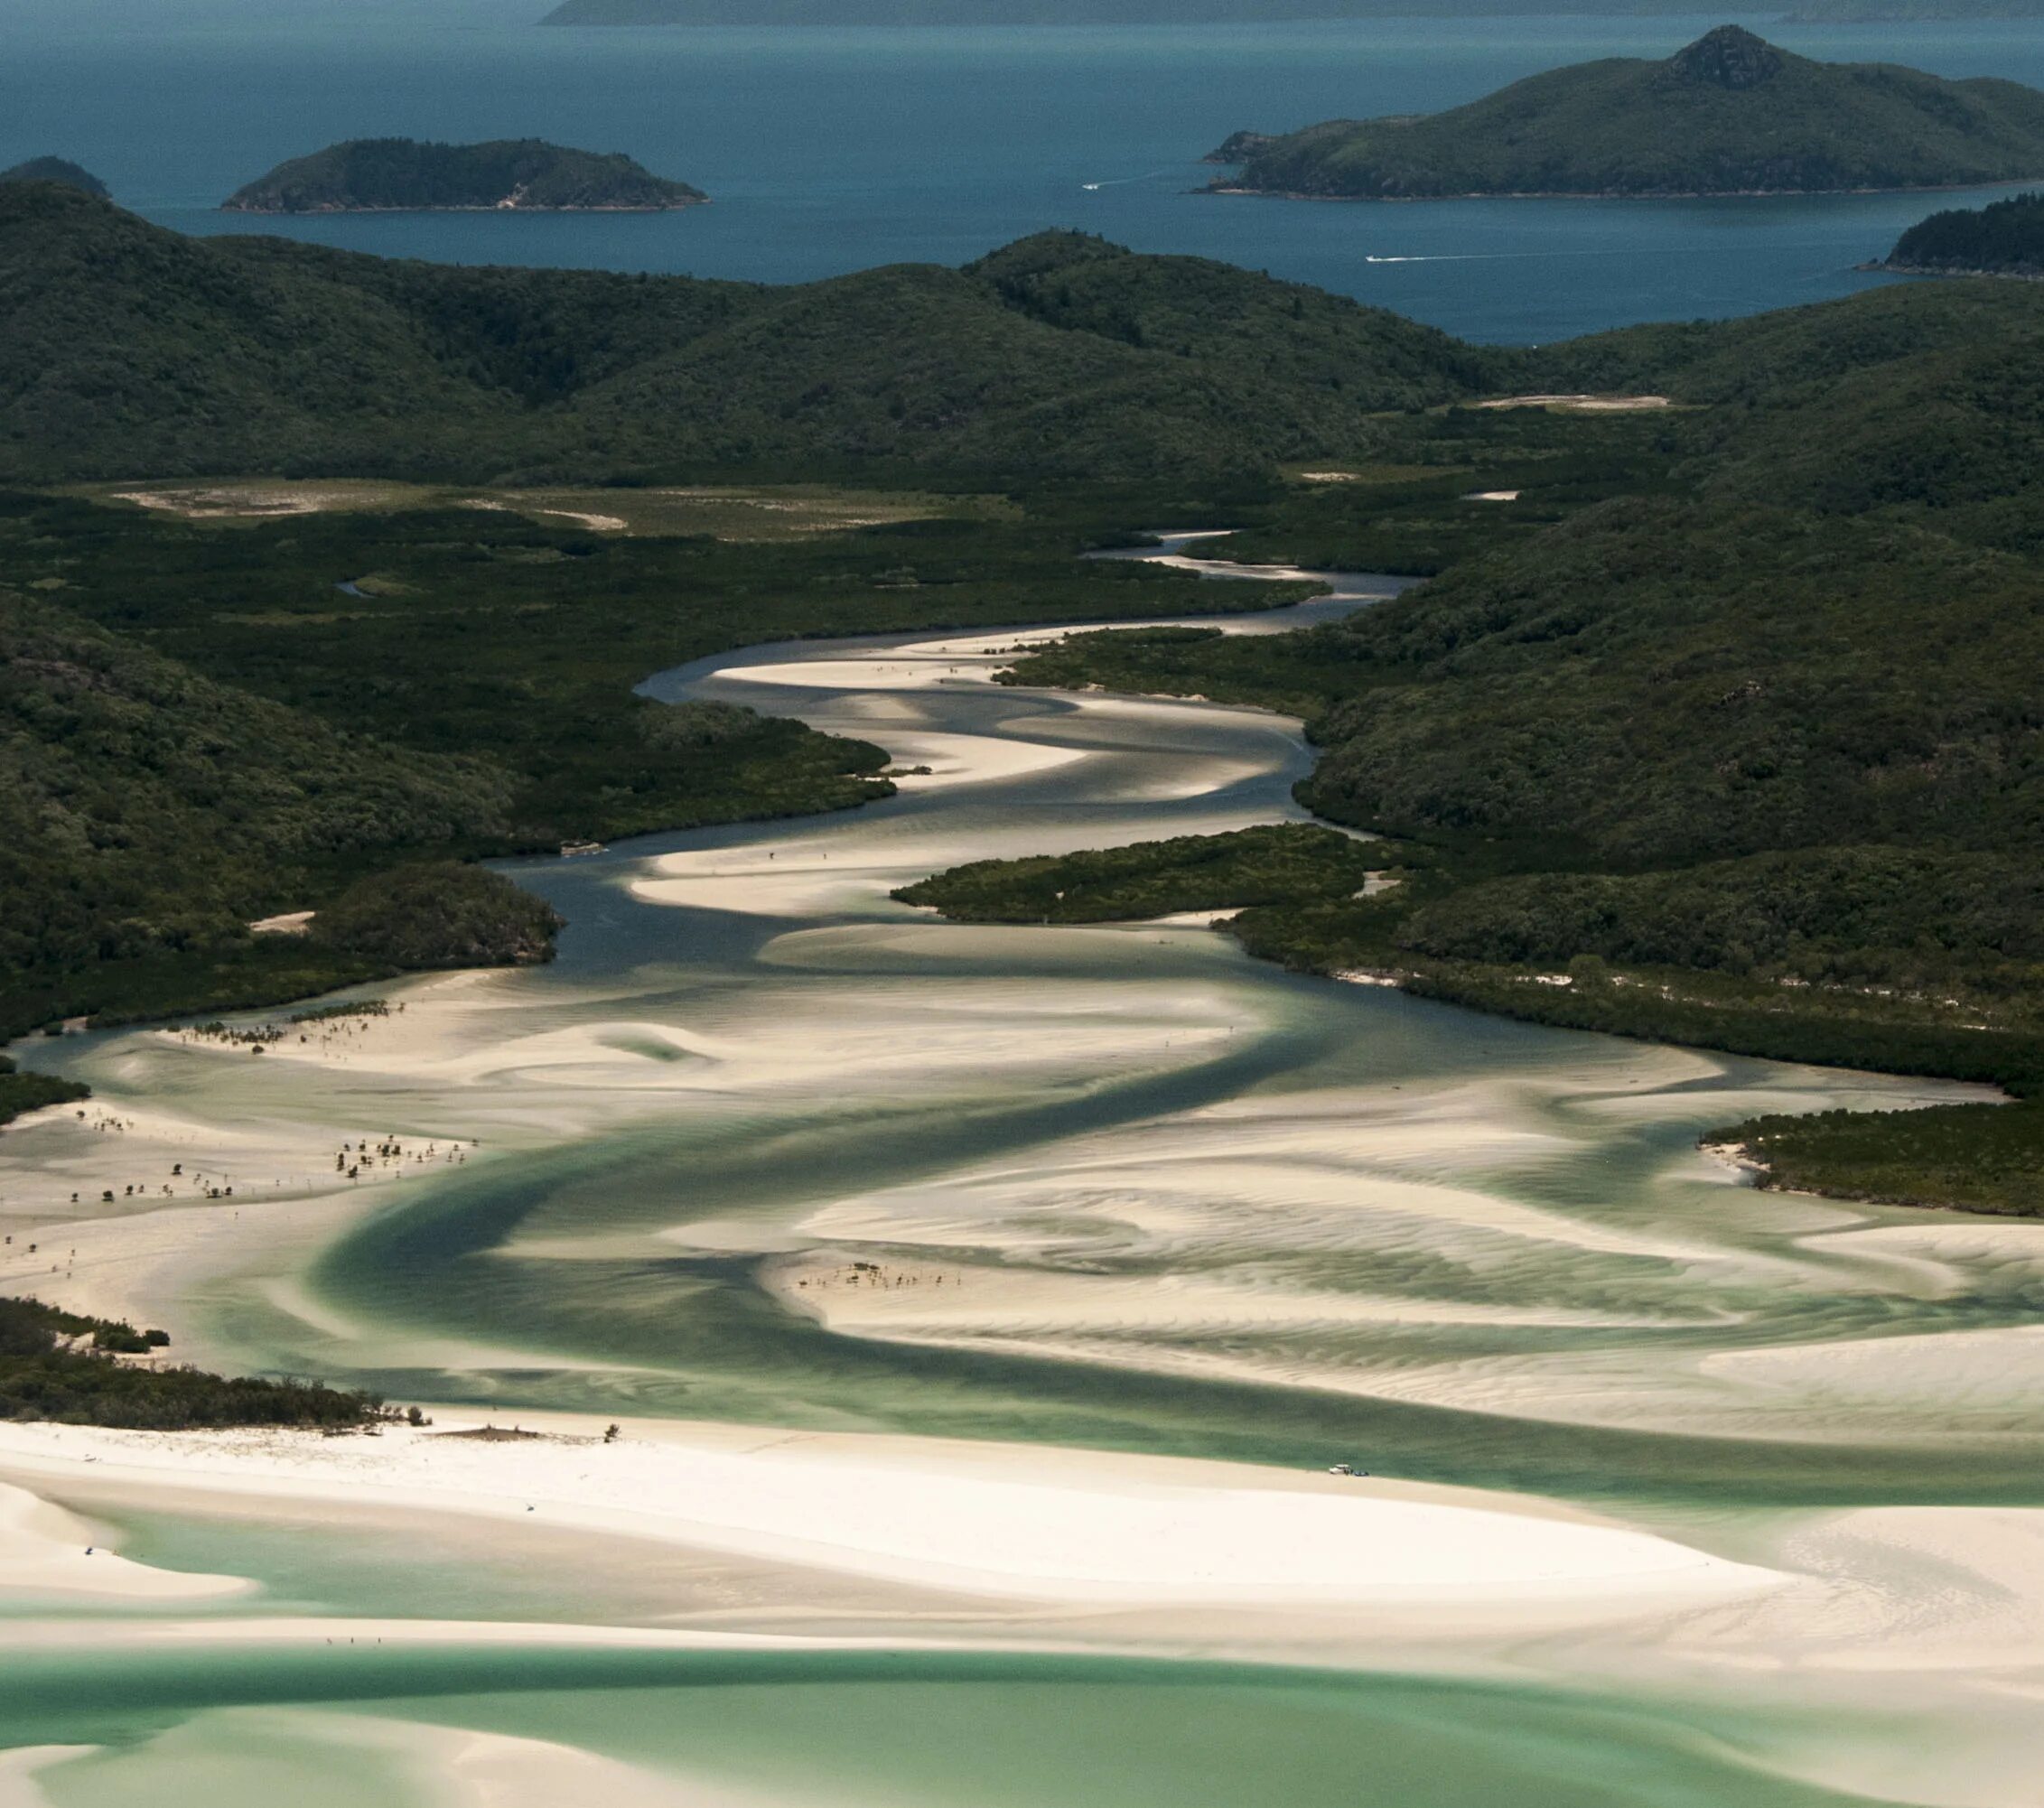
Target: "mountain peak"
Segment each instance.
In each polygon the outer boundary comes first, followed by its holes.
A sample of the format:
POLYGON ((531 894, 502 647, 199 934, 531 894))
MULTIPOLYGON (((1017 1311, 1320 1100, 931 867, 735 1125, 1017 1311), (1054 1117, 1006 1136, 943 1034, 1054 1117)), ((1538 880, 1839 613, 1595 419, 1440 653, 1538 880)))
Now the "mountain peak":
POLYGON ((1668 59, 1667 69, 1675 79, 1686 85, 1717 86, 1732 91, 1756 88, 1772 78, 1784 64, 1783 53, 1754 33, 1740 26, 1728 24, 1716 27, 1668 59))

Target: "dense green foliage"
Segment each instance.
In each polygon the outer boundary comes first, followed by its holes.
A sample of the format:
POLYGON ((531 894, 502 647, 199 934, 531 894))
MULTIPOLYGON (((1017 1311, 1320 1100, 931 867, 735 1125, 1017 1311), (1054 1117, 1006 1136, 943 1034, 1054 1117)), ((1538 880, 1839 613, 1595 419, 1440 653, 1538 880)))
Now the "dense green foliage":
POLYGON ((0 1349, 9 1353, 33 1352, 49 1347, 59 1337, 86 1347, 114 1354, 142 1354, 169 1345, 168 1334, 159 1329, 139 1330, 127 1320, 109 1320, 51 1307, 33 1298, 0 1298, 0 1349))
POLYGON ((202 943, 226 920, 295 902, 288 888, 340 860, 506 832, 511 786, 506 775, 472 760, 397 751, 327 721, 208 680, 188 667, 23 591, 0 592, 0 958, 15 985, 27 974, 126 961, 202 943))
POLYGON ((107 199, 111 192, 102 181, 74 162, 53 156, 43 156, 28 160, 0 172, 0 182, 51 182, 75 189, 98 199, 107 199))
POLYGON ((1941 210, 1905 230, 1884 260, 1887 268, 1906 272, 2000 274, 2030 276, 2044 276, 2044 194, 2026 193, 1978 209, 1941 210))
POLYGON ((1314 825, 1279 825, 1220 834, 1182 837, 1106 850, 967 863, 892 892, 900 901, 935 908, 953 919, 993 923, 1068 923, 1139 919, 1179 912, 1349 896, 1359 890, 1384 859, 1382 848, 1314 825))
POLYGON ((1694 194, 1922 188, 2025 179, 2044 171, 2044 93, 1993 78, 1953 82, 1892 64, 1824 64, 1781 51, 1739 27, 1725 25, 1662 61, 1614 58, 1536 74, 1471 104, 1433 115, 1330 122, 1249 144, 1241 173, 1216 182, 1223 190, 1348 198, 1497 194, 1694 194))
POLYGON ((1741 1143, 1748 1157, 1761 1165, 1761 1184, 1910 1206, 1952 1205, 1980 1212, 2044 1218, 2044 1104, 2034 1101, 2009 1107, 1947 1106, 1899 1113, 1831 1112, 1806 1117, 1765 1116, 1718 1133, 1725 1141, 1741 1143))
POLYGON ((78 1083, 36 1073, 21 1073, 11 1058, 0 1056, 0 1125, 21 1114, 51 1104, 70 1102, 89 1095, 89 1089, 78 1083))
MULTIPOLYGON (((1625 500, 1587 499, 1529 533, 1505 534, 1491 517, 1461 531, 1440 501, 1412 517, 1439 536, 1441 577, 1335 624, 1293 635, 1229 638, 1196 629, 1111 631, 1076 638, 1020 662, 1015 678, 1264 703, 1305 717, 1323 755, 1300 796, 1325 815, 1398 836, 1405 882, 1381 897, 1252 909, 1234 927, 1252 950, 1308 968, 1395 973, 1414 991, 1524 1018, 1793 1059, 1991 1081, 2028 1095, 2044 1085, 2044 738, 2034 676, 2044 655, 2044 582, 2036 509, 2039 413, 2023 398, 2044 377, 2044 304, 2027 284, 1901 289, 1750 322, 1610 334, 1544 354, 1553 388, 1657 389, 1690 405, 1635 427, 1641 482, 1625 500)), ((1258 553, 1311 544, 1321 555, 1381 546, 1403 483, 1442 498, 1427 456, 1499 454, 1467 413, 1408 423, 1397 468, 1275 505, 1246 539, 1258 553)), ((1899 1117, 1868 1129, 1853 1159, 1889 1166, 1860 1189, 1889 1198, 1975 1198, 1925 1168, 1911 1189, 1912 1126, 1899 1117)), ((1767 1157, 1799 1172, 1795 1130, 1771 1131, 1767 1157)), ((2029 1115, 1993 1118, 1996 1137, 2015 1137, 2029 1115)))
POLYGON ((184 1366, 154 1367, 117 1362, 108 1352, 138 1353, 169 1342, 161 1332, 137 1332, 133 1326, 63 1311, 33 1300, 0 1298, 0 1420, 39 1420, 156 1430, 249 1426, 350 1428, 368 1424, 381 1415, 381 1403, 371 1396, 290 1379, 225 1378, 184 1366))
POLYGON ((0 681, 5 852, 0 853, 0 928, 9 967, 0 992, 0 1030, 11 1034, 63 1016, 125 1017, 259 1005, 383 975, 445 945, 248 936, 245 923, 277 912, 329 906, 356 880, 421 858, 555 850, 562 842, 842 807, 887 793, 884 750, 724 704, 660 705, 632 694, 647 674, 762 638, 1213 610, 1299 595, 1299 587, 1221 588, 1146 566, 1074 559, 1094 531, 1082 521, 936 519, 762 545, 591 534, 494 511, 316 515, 232 527, 59 498, 0 497, 0 627, 13 624, 0 681))
POLYGON ((1516 355, 1474 349, 1384 312, 1197 259, 1140 257, 1074 234, 1043 234, 963 271, 908 265, 792 287, 575 271, 462 268, 380 259, 275 239, 185 239, 74 192, 30 184, 0 186, 0 282, 10 328, 0 346, 0 479, 251 472, 621 480, 920 471, 946 480, 1237 472, 1285 458, 1347 455, 1375 438, 1374 411, 1443 403, 1502 380, 1516 355))
POLYGON ((1328 750, 1306 793, 1314 808, 1344 822, 1399 830, 1572 837, 1604 863, 1667 865, 1781 848, 1935 841, 1974 849, 2031 842, 2044 820, 2044 724, 2036 717, 2034 662, 2044 656, 2044 598, 2026 561, 1968 549, 1917 527, 1731 508, 1634 503, 1592 508, 1524 547, 1456 569, 1433 584, 1319 632, 1310 654, 1347 671, 1346 694, 1316 724, 1328 750))
POLYGON ((412 863, 365 875, 319 910, 308 930, 316 941, 351 955, 404 969, 527 964, 550 959, 562 919, 551 908, 500 874, 477 866, 439 862, 412 863))
POLYGON ((622 154, 593 154, 532 139, 462 144, 385 138, 348 141, 287 162, 235 192, 223 205, 229 210, 270 213, 450 209, 593 210, 662 210, 694 204, 706 199, 698 188, 655 176, 622 154))

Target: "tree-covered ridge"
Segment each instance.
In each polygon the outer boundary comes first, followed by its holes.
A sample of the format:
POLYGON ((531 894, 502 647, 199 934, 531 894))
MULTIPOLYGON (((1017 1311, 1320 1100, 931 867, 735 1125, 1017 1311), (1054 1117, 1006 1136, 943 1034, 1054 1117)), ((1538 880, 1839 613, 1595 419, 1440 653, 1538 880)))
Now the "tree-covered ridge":
MULTIPOLYGON (((1185 629, 1094 634, 1020 661, 1016 678, 1263 703, 1306 716, 1321 757, 1300 797, 1323 815, 1401 839, 1407 881, 1383 896, 1251 909, 1234 926, 1250 948, 1307 967, 1395 971, 1414 991, 1540 1020, 1701 1043, 1749 1054, 1993 1081, 2029 1095, 2044 1083, 2044 728, 2034 676, 2044 656, 2044 536, 2037 526, 2044 294, 2013 284, 1899 288, 1751 321, 1609 334, 1545 352, 1544 388, 1639 388, 1675 396, 1689 411, 1635 429, 1636 492, 1506 538, 1484 517, 1435 558, 1441 576, 1337 623, 1293 636, 1232 638, 1185 629)), ((1948 1179, 1959 1130, 1937 1143, 1901 1119, 1825 1142, 1801 1169, 1794 1125, 1769 1129, 1767 1159, 1873 1198, 2044 1202, 1982 1170, 1965 1188, 1948 1179)), ((1353 565, 1402 492, 1389 480, 1314 494, 1255 534, 1260 556, 1312 535, 1315 557, 1353 565)), ((2044 1103, 2027 1102, 1992 1121, 1994 1162, 2044 1172, 2044 1103)), ((1407 427, 1406 459, 1490 428, 1471 410, 1407 427)))
POLYGON ((1281 136, 1230 144, 1247 158, 1238 174, 1216 181, 1217 190, 1359 200, 1467 195, 1685 195, 1916 189, 2018 180, 2044 173, 2044 93, 1996 78, 1951 81, 1893 64, 1825 64, 1781 51, 1738 26, 1722 25, 1663 61, 1615 58, 1546 71, 1442 114, 1322 123, 1281 136))
POLYGON ((708 199, 698 188, 654 175, 624 154, 594 154, 527 138, 462 145, 402 138, 350 140, 285 163, 238 190, 221 205, 228 210, 265 213, 437 210, 667 210, 699 203, 708 199))
POLYGON ((1373 437, 1375 412, 1447 402, 1508 379, 1517 355, 1471 348, 1383 311, 1194 258, 1140 256, 1073 234, 1044 234, 963 271, 910 265, 790 287, 576 271, 460 268, 360 256, 272 239, 186 239, 87 198, 28 185, 0 188, 0 291, 9 297, 9 332, 0 340, 0 480, 226 473, 727 481, 733 472, 838 476, 854 465, 990 480, 1233 471, 1348 452, 1373 437))
POLYGON ((1883 267, 1899 272, 1938 274, 1989 274, 2044 277, 2044 194, 2026 193, 1975 210, 1944 210, 1905 230, 1883 261, 1883 267))
MULTIPOLYGON (((551 925, 542 906, 470 867, 444 871, 428 886, 392 868, 555 849, 565 843, 854 806, 890 791, 884 750, 730 705, 658 704, 632 693, 648 674, 763 638, 1197 612, 1296 597, 1300 586, 1217 586, 1143 565, 1074 557, 1097 535, 1087 520, 966 514, 753 544, 603 532, 484 508, 320 514, 230 524, 66 498, 0 495, 0 753, 7 783, 0 791, 0 1035, 79 1015, 102 1020, 257 1006, 416 966, 541 955, 551 925), (250 935, 253 919, 316 909, 308 936, 250 935)), ((0 1107, 35 1090, 0 1076, 0 1107)))
POLYGON ((12 974, 124 959, 201 937, 220 921, 294 907, 304 874, 345 858, 504 835, 513 788, 507 774, 475 758, 402 751, 319 718, 209 679, 42 597, 0 592, 0 961, 12 974))
POLYGON ((74 162, 55 156, 41 156, 25 161, 0 172, 0 182, 51 182, 78 190, 98 199, 108 199, 110 191, 105 182, 74 162))

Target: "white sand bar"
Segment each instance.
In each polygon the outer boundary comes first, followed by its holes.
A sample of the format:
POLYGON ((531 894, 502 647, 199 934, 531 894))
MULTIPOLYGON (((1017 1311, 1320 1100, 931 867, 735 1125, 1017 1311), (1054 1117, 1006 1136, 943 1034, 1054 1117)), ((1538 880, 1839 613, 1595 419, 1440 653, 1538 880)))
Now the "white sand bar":
POLYGON ((503 1518, 640 1537, 915 1586, 994 1598, 1151 1606, 1304 1604, 1617 1596, 1643 1604, 1743 1593, 1777 1582, 1774 1572, 1728 1561, 1662 1538, 1510 1496, 1461 1496, 1391 1483, 1234 1465, 920 1440, 649 1423, 610 1446, 580 1421, 548 1421, 549 1437, 495 1443, 392 1427, 377 1439, 276 1432, 154 1433, 47 1425, 0 1425, 0 1471, 27 1481, 90 1474, 99 1481, 302 1501, 324 1498, 503 1518))
POLYGON ((0 1485, 0 1601, 19 1595, 110 1603, 184 1602, 243 1593, 249 1586, 238 1578, 183 1573, 154 1568, 117 1556, 107 1546, 106 1534, 68 1512, 20 1487, 0 1485))

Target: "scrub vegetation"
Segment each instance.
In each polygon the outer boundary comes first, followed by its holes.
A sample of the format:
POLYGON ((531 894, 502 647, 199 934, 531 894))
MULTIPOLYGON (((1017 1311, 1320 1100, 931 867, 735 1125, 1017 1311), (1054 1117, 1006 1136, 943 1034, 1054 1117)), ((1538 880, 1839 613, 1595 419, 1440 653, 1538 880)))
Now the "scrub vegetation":
POLYGON ((1382 859, 1381 849, 1330 829, 1308 825, 1279 825, 1216 835, 1181 837, 1109 850, 969 863, 893 892, 897 900, 937 909, 953 919, 990 923, 1071 923, 1135 919, 1185 911, 1293 902, 1352 894, 1363 888, 1382 859))
POLYGON ((153 1430, 258 1426, 349 1429, 369 1425, 384 1416, 382 1403, 372 1396, 295 1379, 227 1378, 186 1366, 122 1361, 121 1356, 152 1354, 170 1343, 164 1333, 61 1310, 31 1299, 0 1298, 0 1420, 41 1420, 153 1430))

